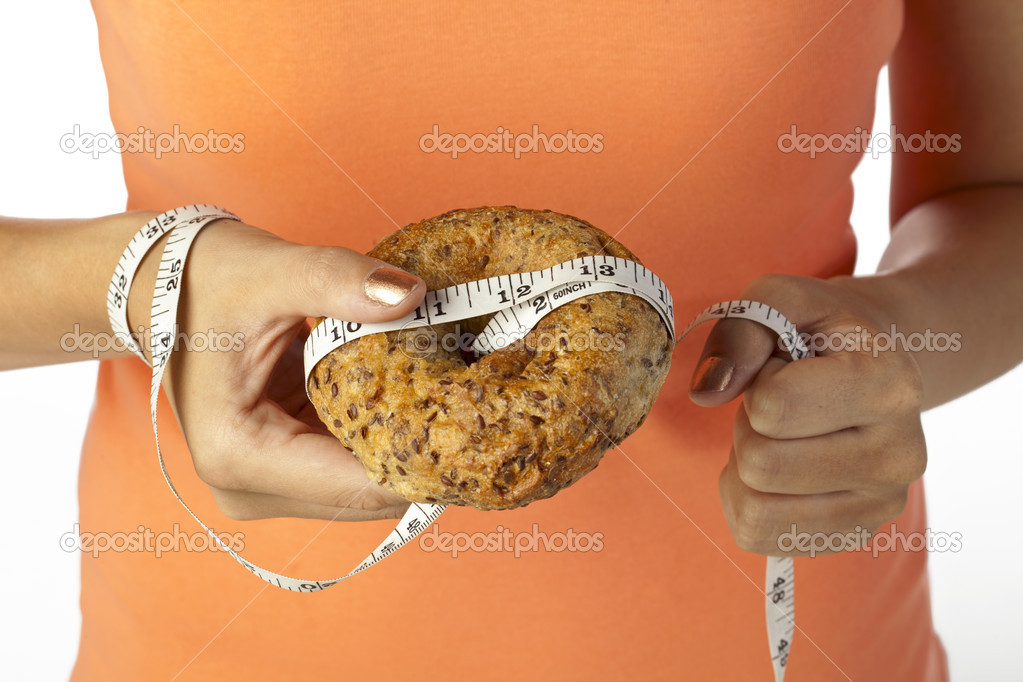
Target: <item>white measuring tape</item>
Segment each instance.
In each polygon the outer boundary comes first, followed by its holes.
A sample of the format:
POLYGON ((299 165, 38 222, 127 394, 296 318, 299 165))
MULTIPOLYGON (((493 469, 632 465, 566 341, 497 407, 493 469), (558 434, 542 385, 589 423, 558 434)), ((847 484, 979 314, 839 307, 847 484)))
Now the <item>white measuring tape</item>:
POLYGON ((665 323, 674 341, 673 301, 664 283, 645 267, 633 261, 609 256, 588 256, 559 264, 543 270, 495 277, 457 285, 427 293, 422 303, 405 317, 393 321, 365 324, 327 318, 314 328, 304 347, 304 362, 307 390, 309 377, 318 362, 337 347, 367 335, 463 320, 487 314, 496 313, 473 343, 472 350, 481 355, 506 347, 529 333, 539 319, 567 302, 600 292, 617 292, 640 296, 652 305, 665 323))
MULTIPOLYGON (((774 331, 795 361, 810 356, 792 324, 776 310, 755 301, 730 301, 711 305, 696 317, 676 339, 671 295, 664 283, 640 263, 610 256, 587 256, 537 271, 489 278, 428 292, 423 302, 404 318, 388 322, 365 324, 327 318, 313 329, 304 347, 306 384, 317 363, 335 348, 365 335, 458 321, 491 313, 495 315, 474 342, 473 350, 480 354, 498 350, 527 335, 541 317, 570 301, 598 293, 613 292, 637 295, 652 305, 666 325, 673 340, 679 341, 704 322, 735 317, 758 322, 774 331)), ((185 504, 170 480, 159 444, 157 413, 159 389, 177 334, 177 311, 186 257, 196 235, 206 225, 218 219, 240 219, 222 208, 202 204, 172 210, 153 219, 135 235, 119 262, 112 279, 108 297, 108 313, 114 330, 139 358, 146 359, 129 335, 126 313, 128 295, 136 270, 146 252, 167 232, 171 232, 161 259, 151 311, 153 356, 150 407, 159 464, 165 480, 177 500, 219 546, 260 579, 284 589, 303 592, 321 591, 368 569, 414 539, 444 511, 445 505, 414 503, 384 541, 347 575, 327 580, 296 579, 254 565, 235 552, 185 504)), ((782 681, 794 630, 793 559, 768 557, 765 596, 768 634, 776 682, 782 681)))
MULTIPOLYGON (((795 627, 794 616, 794 565, 792 557, 768 557, 766 563, 765 598, 766 620, 770 650, 776 682, 782 682, 790 651, 795 627)), ((777 334, 782 345, 794 361, 810 357, 811 353, 799 335, 794 325, 778 311, 762 303, 749 300, 719 302, 710 306, 693 319, 679 337, 679 342, 698 326, 708 321, 732 318, 754 321, 769 328, 777 334)))

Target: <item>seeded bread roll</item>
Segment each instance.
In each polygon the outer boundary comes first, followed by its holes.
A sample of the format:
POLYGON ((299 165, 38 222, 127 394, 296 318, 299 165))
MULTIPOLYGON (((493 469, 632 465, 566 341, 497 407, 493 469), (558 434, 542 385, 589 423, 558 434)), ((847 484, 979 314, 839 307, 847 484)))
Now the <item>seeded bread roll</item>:
MULTIPOLYGON (((541 319, 526 338, 476 360, 458 348, 484 329, 487 318, 363 337, 337 348, 317 364, 307 386, 320 419, 363 464, 370 479, 410 501, 466 505, 485 510, 514 508, 551 496, 594 469, 607 450, 620 443, 643 423, 668 373, 672 347, 666 327, 652 306, 633 294, 601 293, 570 301, 541 319)), ((586 255, 607 255, 639 261, 623 246, 587 222, 562 214, 504 206, 457 210, 406 227, 384 238, 369 254, 422 277, 430 291, 489 277, 542 269, 586 255)))

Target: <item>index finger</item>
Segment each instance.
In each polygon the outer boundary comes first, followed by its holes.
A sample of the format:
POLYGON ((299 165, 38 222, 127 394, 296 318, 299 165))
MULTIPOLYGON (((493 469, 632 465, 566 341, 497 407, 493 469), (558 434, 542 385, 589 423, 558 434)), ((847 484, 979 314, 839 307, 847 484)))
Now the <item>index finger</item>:
POLYGON ((923 389, 899 359, 885 355, 877 356, 862 352, 843 352, 835 354, 815 357, 798 362, 768 361, 742 397, 752 427, 756 432, 769 438, 788 439, 818 436, 854 427, 875 425, 919 408, 923 389))

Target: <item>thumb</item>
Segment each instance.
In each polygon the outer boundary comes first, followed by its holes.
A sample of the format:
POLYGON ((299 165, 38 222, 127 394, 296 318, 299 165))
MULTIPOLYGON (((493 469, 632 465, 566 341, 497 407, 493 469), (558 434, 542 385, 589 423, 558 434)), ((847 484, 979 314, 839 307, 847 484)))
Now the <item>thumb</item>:
POLYGON ((377 322, 400 318, 410 312, 421 302, 426 292, 426 286, 422 279, 382 261, 342 247, 305 246, 282 241, 268 255, 272 264, 265 272, 275 273, 266 280, 265 291, 271 312, 282 316, 331 317, 362 323, 377 322))
MULTIPOLYGON (((693 376, 690 388, 690 398, 698 405, 709 407, 721 405, 737 397, 747 388, 770 357, 776 353, 789 357, 779 349, 777 335, 765 326, 749 320, 737 319, 725 319, 717 322, 709 335, 693 376)), ((761 302, 784 314, 799 329, 810 328, 826 314, 829 299, 826 294, 826 284, 813 278, 784 275, 765 275, 754 280, 742 293, 740 298, 761 302)))
POLYGON ((722 405, 740 395, 752 381, 777 347, 777 337, 772 331, 757 323, 748 320, 726 319, 717 322, 709 335, 698 363, 694 372, 690 388, 690 397, 696 404, 707 407, 722 405))

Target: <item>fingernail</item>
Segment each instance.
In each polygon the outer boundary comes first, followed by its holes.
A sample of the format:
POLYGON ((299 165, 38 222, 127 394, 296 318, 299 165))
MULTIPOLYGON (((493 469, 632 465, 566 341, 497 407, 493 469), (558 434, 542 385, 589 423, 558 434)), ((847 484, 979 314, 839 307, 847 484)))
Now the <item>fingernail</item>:
POLYGON ((726 357, 712 355, 705 358, 695 373, 690 390, 697 393, 712 392, 719 392, 724 390, 730 382, 734 372, 734 363, 726 357))
POLYGON ((391 307, 396 306, 409 296, 418 284, 419 280, 406 272, 384 267, 380 267, 370 273, 364 283, 364 292, 369 299, 381 305, 391 307))

